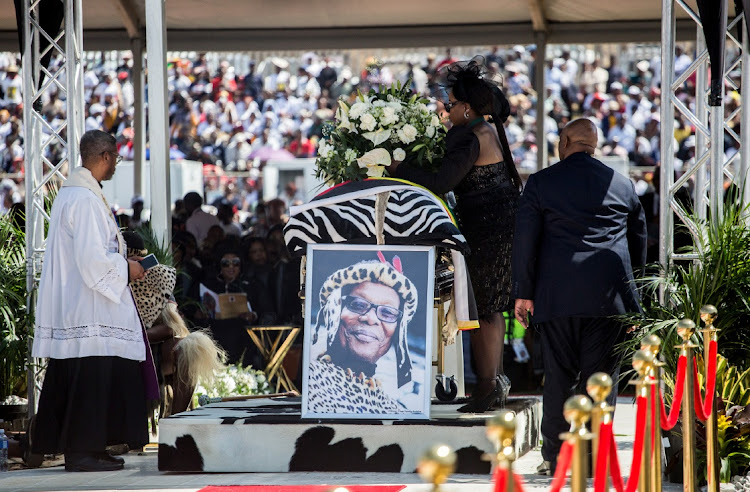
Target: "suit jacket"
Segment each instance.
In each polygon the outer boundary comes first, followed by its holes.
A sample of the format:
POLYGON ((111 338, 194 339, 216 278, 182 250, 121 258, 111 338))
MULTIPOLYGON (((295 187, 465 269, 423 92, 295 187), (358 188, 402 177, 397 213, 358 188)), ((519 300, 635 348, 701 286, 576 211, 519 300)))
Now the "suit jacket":
POLYGON ((534 322, 542 322, 561 317, 597 317, 640 311, 639 297, 633 282, 633 269, 645 265, 647 232, 644 212, 631 181, 587 154, 580 151, 554 165, 530 176, 520 201, 514 238, 512 266, 515 298, 534 300, 534 322))

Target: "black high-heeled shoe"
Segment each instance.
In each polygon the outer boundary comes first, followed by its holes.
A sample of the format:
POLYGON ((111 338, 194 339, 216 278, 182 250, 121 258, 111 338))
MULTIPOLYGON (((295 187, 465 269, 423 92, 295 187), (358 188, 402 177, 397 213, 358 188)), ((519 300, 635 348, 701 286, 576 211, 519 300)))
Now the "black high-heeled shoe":
POLYGON ((496 378, 491 379, 495 382, 495 387, 489 393, 482 396, 477 396, 473 395, 467 403, 456 410, 459 412, 464 413, 482 413, 494 407, 497 400, 503 396, 503 388, 498 379, 496 378))

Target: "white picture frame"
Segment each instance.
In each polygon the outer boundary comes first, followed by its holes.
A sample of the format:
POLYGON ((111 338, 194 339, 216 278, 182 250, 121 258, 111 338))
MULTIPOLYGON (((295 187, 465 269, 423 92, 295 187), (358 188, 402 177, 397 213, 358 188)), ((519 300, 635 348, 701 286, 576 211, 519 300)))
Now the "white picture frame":
POLYGON ((307 250, 305 289, 305 323, 303 342, 302 418, 399 420, 404 419, 429 419, 434 327, 433 317, 435 249, 427 246, 352 245, 344 244, 309 244, 307 250), (392 318, 397 311, 399 316, 395 322, 383 322, 379 317, 392 318), (393 312, 397 301, 400 308, 393 312))

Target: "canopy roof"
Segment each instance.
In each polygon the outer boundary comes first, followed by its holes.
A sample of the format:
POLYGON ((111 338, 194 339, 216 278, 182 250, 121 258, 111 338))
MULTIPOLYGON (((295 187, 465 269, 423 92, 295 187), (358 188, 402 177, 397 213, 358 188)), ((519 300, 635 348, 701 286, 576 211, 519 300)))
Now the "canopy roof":
MULTIPOLYGON (((526 44, 534 42, 534 31, 546 30, 548 43, 631 42, 652 42, 660 40, 661 2, 657 0, 598 1, 586 0, 473 0, 466 2, 450 0, 407 1, 395 0, 169 0, 165 3, 169 50, 229 50, 379 48, 425 46, 452 46, 486 44, 526 44)), ((144 29, 145 0, 79 0, 83 2, 85 48, 90 50, 129 49, 128 38, 137 36, 144 29)), ((0 0, 0 50, 18 50, 15 14, 12 0, 0 0)), ((688 20, 678 23, 678 39, 695 39, 695 27, 678 7, 678 18, 688 20)), ((687 0, 688 4, 697 11, 694 0, 687 0)))

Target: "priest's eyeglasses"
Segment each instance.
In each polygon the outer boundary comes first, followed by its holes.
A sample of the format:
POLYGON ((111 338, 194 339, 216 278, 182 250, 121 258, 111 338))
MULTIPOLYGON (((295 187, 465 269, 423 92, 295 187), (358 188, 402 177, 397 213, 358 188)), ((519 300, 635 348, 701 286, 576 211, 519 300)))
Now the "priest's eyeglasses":
POLYGON ((392 323, 397 322, 401 315, 401 311, 390 306, 373 304, 359 297, 353 296, 346 296, 342 298, 343 305, 350 311, 359 315, 365 315, 370 312, 371 309, 375 308, 375 312, 378 319, 383 322, 392 323))

